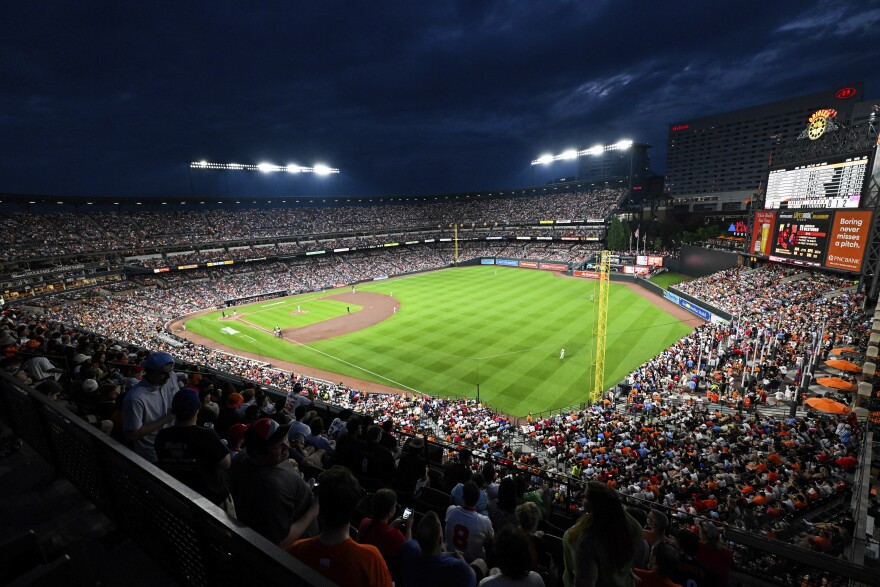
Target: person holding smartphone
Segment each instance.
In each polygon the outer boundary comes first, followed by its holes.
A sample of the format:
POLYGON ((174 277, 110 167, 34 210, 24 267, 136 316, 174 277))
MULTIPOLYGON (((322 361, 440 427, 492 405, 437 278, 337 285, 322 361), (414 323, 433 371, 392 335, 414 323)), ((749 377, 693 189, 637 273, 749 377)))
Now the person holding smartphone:
POLYGON ((404 515, 394 520, 397 510, 397 495, 392 489, 383 488, 378 490, 373 497, 372 504, 372 518, 363 518, 358 531, 358 541, 362 544, 369 544, 375 546, 382 555, 393 577, 396 578, 399 565, 399 555, 404 543, 412 538, 412 528, 414 516, 409 508, 404 511, 404 515))

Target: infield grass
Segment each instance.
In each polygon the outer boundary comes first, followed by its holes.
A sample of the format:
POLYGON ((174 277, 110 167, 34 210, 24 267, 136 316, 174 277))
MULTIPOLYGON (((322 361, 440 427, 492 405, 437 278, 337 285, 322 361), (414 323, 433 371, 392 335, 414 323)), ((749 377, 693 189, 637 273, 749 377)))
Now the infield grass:
MULTIPOLYGON (((598 281, 564 278, 550 272, 477 265, 358 285, 358 290, 392 294, 401 304, 399 312, 372 327, 332 339, 299 346, 237 321, 221 321, 219 311, 188 320, 186 328, 232 347, 341 374, 340 381, 347 375, 401 388, 440 396, 475 396, 479 384, 481 400, 504 413, 520 416, 585 401, 594 379, 594 337, 597 307, 598 281), (558 358, 564 346, 565 359, 558 358)), ((610 284, 605 373, 605 389, 620 381, 628 372, 693 329, 623 285, 610 284)), ((343 289, 237 307, 239 316, 268 330, 301 326, 345 314, 347 304, 319 298, 347 290, 343 289), (305 313, 292 315, 298 304, 305 313)))

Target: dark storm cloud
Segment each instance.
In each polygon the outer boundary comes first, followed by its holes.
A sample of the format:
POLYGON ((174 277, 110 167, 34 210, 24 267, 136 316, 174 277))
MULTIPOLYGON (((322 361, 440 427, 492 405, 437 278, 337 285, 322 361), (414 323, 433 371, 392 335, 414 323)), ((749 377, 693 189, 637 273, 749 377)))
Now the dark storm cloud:
MULTIPOLYGON (((668 123, 864 80, 870 94, 877 55, 873 33, 880 18, 877 4, 835 1, 788 3, 731 2, 651 3, 632 1, 618 2, 293 3, 289 2, 230 3, 22 3, 6 7, 0 30, 0 191, 65 194, 182 195, 215 189, 218 181, 187 171, 189 160, 312 164, 321 161, 344 170, 330 185, 345 193, 417 194, 524 186, 529 183, 529 162, 541 153, 627 138, 651 143, 654 168, 663 171, 668 123)), ((225 182, 225 189, 270 195, 311 189, 297 178, 255 178, 225 182)))

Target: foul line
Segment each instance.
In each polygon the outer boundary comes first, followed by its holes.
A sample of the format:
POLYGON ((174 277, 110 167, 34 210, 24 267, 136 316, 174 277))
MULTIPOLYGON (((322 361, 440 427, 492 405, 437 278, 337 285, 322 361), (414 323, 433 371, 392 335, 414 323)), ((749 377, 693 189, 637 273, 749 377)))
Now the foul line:
POLYGON ((336 356, 312 347, 305 343, 303 343, 287 337, 282 337, 282 339, 293 343, 307 349, 344 364, 372 375, 388 382, 394 385, 424 396, 424 392, 423 392, 370 370, 340 358, 336 356))

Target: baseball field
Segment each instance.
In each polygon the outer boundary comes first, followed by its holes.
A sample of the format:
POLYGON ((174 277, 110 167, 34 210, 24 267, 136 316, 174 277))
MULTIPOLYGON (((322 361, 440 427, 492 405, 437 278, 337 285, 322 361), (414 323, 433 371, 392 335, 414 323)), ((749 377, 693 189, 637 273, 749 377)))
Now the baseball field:
MULTIPOLYGON (((481 400, 502 412, 518 416, 584 401, 593 385, 598 283, 592 280, 568 278, 549 272, 489 266, 477 266, 443 270, 350 287, 260 302, 225 310, 207 313, 186 320, 186 335, 206 338, 227 349, 239 350, 274 362, 287 362, 339 375, 334 379, 356 378, 399 389, 443 396, 476 396, 478 387, 481 400)), ((605 373, 605 388, 615 384, 634 368, 691 330, 696 321, 669 314, 654 294, 643 295, 633 286, 610 284, 605 373)))

